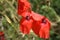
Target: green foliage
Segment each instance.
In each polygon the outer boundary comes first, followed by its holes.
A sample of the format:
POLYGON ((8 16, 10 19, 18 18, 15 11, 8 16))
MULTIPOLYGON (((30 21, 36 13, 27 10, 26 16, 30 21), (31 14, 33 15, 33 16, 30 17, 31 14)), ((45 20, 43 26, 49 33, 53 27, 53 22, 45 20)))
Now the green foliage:
POLYGON ((51 7, 53 7, 56 11, 59 16, 60 16, 60 3, 59 5, 60 1, 60 0, 51 0, 51 7))
POLYGON ((41 7, 40 12, 40 13, 48 18, 53 22, 59 20, 59 16, 57 14, 54 9, 46 5, 45 5, 41 7))

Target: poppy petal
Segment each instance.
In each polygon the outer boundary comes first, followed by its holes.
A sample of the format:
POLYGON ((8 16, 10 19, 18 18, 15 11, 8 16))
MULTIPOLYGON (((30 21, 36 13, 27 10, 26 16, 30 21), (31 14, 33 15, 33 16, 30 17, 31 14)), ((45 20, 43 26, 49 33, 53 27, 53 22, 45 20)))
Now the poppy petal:
POLYGON ((28 20, 27 20, 23 18, 22 17, 20 24, 20 28, 21 32, 25 34, 29 34, 29 33, 31 29, 33 20, 32 19, 28 20))
POLYGON ((23 17, 30 16, 30 12, 25 12, 20 15, 23 17))
POLYGON ((33 32, 37 35, 39 35, 40 25, 39 26, 40 22, 39 21, 35 21, 34 23, 33 21, 33 25, 32 28, 33 32))
POLYGON ((25 1, 19 0, 18 1, 18 15, 21 15, 22 17, 22 13, 26 12, 26 11, 30 10, 31 5, 30 4, 28 1, 24 0, 25 1))
POLYGON ((49 38, 49 34, 50 28, 50 24, 47 19, 46 17, 45 21, 46 19, 46 23, 41 23, 40 25, 41 27, 39 32, 40 36, 39 34, 40 38, 45 38, 45 39, 49 38))
POLYGON ((0 40, 5 40, 4 35, 4 33, 2 32, 0 32, 0 40))
POLYGON ((0 32, 0 36, 4 34, 3 32, 0 32))
POLYGON ((41 15, 32 11, 32 14, 31 15, 34 20, 39 21, 43 18, 45 17, 41 15))

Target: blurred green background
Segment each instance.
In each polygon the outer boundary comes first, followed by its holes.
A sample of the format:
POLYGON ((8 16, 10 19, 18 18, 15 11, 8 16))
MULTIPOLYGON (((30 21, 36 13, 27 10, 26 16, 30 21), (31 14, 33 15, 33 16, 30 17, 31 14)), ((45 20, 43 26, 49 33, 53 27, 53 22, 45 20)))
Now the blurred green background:
MULTIPOLYGON (((2 23, 0 30, 1 31, 3 31, 5 35, 5 39, 8 40, 44 40, 38 37, 32 32, 31 31, 29 35, 25 35, 25 37, 20 31, 19 26, 19 22, 21 17, 17 15, 17 7, 18 3, 17 5, 17 0, 0 0, 0 16, 2 16, 2 18, 0 18, 1 21, 2 23), (3 20, 1 20, 1 19, 2 19, 3 20)), ((50 34, 50 38, 47 40, 60 40, 60 0, 29 0, 31 4, 31 7, 33 8, 31 8, 33 11, 45 16, 51 21, 51 27, 50 34)), ((0 22, 0 24, 1 24, 1 23, 0 22)))

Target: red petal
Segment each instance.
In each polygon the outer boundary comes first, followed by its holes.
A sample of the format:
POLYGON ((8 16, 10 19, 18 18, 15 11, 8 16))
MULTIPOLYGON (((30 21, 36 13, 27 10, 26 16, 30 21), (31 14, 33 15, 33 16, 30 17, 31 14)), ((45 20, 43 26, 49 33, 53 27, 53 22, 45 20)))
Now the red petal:
POLYGON ((30 30, 31 29, 33 20, 32 19, 28 20, 27 20, 23 18, 22 17, 20 24, 20 28, 21 32, 25 34, 29 34, 30 30))
POLYGON ((30 4, 28 1, 24 0, 25 1, 19 0, 18 1, 18 14, 21 15, 23 15, 21 14, 29 10, 30 10, 31 5, 30 4))
POLYGON ((32 11, 32 15, 31 13, 32 18, 36 21, 39 21, 43 18, 45 17, 41 15, 32 11))
POLYGON ((36 35, 39 35, 40 26, 40 22, 39 21, 36 21, 34 22, 33 23, 32 29, 33 31, 36 35))
POLYGON ((20 15, 23 17, 30 16, 30 12, 25 12, 20 15))
POLYGON ((0 32, 0 36, 4 34, 3 32, 0 32))
POLYGON ((39 36, 39 32, 41 27, 40 26, 42 19, 45 18, 45 17, 39 14, 32 12, 32 14, 31 15, 34 21, 33 26, 32 28, 33 32, 39 36))
POLYGON ((45 39, 49 38, 49 34, 50 28, 50 21, 46 18, 45 17, 46 23, 43 23, 41 22, 43 18, 41 19, 39 20, 41 21, 36 21, 32 24, 34 24, 32 28, 33 32, 38 36, 41 38, 45 38, 45 39))
POLYGON ((40 27, 41 26, 39 33, 40 38, 45 38, 45 39, 49 38, 49 34, 50 28, 50 24, 47 19, 45 19, 46 21, 46 25, 45 23, 41 23, 40 27))
POLYGON ((0 40, 5 40, 4 35, 4 33, 2 32, 0 32, 0 40))

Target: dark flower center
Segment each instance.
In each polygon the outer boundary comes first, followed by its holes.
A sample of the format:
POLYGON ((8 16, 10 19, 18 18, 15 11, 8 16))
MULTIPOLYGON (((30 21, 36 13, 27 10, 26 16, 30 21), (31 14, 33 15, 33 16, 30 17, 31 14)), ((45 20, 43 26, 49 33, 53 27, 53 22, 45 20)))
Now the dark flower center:
POLYGON ((44 19, 42 19, 42 23, 45 23, 46 25, 46 20, 44 19))
POLYGON ((29 20, 31 18, 28 16, 26 16, 26 20, 29 20))

